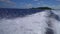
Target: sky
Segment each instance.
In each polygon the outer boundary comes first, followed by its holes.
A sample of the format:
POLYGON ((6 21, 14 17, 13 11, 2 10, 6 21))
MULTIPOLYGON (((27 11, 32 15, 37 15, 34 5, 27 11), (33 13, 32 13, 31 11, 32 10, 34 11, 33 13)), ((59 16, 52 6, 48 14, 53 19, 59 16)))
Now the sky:
POLYGON ((40 7, 49 7, 57 9, 60 9, 60 0, 0 0, 0 8, 30 8, 35 7, 33 8, 40 7))

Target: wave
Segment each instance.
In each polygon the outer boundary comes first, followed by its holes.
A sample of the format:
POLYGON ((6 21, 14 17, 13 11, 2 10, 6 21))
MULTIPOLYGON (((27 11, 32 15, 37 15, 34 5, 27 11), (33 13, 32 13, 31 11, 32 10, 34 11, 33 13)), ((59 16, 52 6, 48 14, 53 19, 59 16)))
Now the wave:
POLYGON ((21 18, 22 17, 18 17, 14 19, 12 18, 13 19, 8 19, 6 18, 0 19, 0 34, 60 34, 60 21, 58 13, 57 15, 56 12, 53 10, 44 10, 46 11, 38 12, 30 15, 26 15, 28 16, 21 18))

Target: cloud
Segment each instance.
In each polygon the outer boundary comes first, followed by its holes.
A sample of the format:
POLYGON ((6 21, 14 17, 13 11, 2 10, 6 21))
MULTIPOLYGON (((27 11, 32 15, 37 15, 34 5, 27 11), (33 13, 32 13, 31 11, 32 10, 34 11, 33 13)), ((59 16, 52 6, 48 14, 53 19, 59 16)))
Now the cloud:
POLYGON ((37 3, 39 5, 42 3, 37 3))
POLYGON ((23 5, 19 7, 22 8, 32 8, 33 5, 31 3, 27 4, 26 3, 23 5))
POLYGON ((40 1, 38 0, 33 0, 36 1, 40 1))
POLYGON ((16 5, 16 3, 9 0, 0 0, 0 2, 4 3, 0 6, 2 8, 9 8, 13 6, 14 8, 16 5))
POLYGON ((53 5, 43 4, 42 7, 50 7, 54 9, 60 9, 60 5, 53 5))
POLYGON ((2 2, 4 2, 8 4, 14 5, 16 3, 9 0, 0 0, 2 2))
POLYGON ((32 4, 27 4, 27 8, 32 8, 32 4))
POLYGON ((5 1, 3 2, 7 1, 11 1, 9 0, 0 0, 1 1, 5 1))
POLYGON ((60 5, 58 5, 54 7, 57 9, 60 9, 60 5))
POLYGON ((56 1, 60 1, 60 0, 56 0, 56 1))

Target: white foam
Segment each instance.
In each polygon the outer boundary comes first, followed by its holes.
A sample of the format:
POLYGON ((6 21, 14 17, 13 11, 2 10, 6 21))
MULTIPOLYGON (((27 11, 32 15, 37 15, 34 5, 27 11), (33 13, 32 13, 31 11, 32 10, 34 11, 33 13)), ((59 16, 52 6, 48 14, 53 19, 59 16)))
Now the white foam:
POLYGON ((49 14, 49 10, 45 10, 47 11, 44 11, 30 15, 27 16, 22 18, 18 17, 20 18, 10 19, 1 19, 0 22, 0 34, 45 34, 46 30, 46 29, 48 26, 47 27, 47 22, 50 18, 52 25, 53 23, 52 27, 53 25, 53 29, 55 33, 56 34, 60 34, 60 25, 59 21, 55 20, 57 19, 46 17, 49 16, 50 12, 49 14))
POLYGON ((44 34, 45 32, 45 27, 47 27, 47 24, 45 23, 46 19, 46 17, 44 17, 46 14, 46 12, 42 12, 34 14, 24 17, 25 18, 21 18, 9 19, 2 19, 0 22, 0 28, 1 32, 0 30, 1 33, 0 34, 44 34))
MULTIPOLYGON (((60 34, 60 21, 57 20, 53 18, 50 18, 53 26, 54 34, 60 34)), ((59 16, 59 11, 57 11, 53 10, 53 12, 59 16)))

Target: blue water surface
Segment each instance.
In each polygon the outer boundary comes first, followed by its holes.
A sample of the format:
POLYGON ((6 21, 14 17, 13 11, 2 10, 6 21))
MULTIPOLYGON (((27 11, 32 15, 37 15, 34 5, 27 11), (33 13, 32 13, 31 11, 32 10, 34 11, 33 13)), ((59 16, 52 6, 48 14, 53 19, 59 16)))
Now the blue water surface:
POLYGON ((10 18, 19 17, 23 17, 27 15, 29 15, 39 12, 43 11, 44 10, 34 9, 10 9, 4 8, 0 8, 0 17, 3 18, 10 18))

